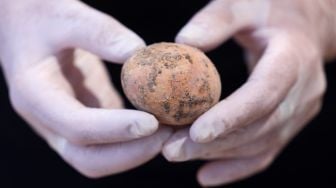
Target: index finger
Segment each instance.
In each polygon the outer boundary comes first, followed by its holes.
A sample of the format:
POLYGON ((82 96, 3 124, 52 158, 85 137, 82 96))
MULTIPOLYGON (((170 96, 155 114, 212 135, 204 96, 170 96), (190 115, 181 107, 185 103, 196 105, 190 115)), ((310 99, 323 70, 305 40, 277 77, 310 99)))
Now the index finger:
POLYGON ((292 43, 290 37, 284 34, 280 34, 270 39, 266 50, 246 83, 231 95, 216 105, 197 119, 192 126, 190 130, 190 135, 193 140, 197 142, 209 142, 221 135, 222 136, 227 134, 251 123, 265 116, 270 113, 280 104, 294 84, 297 78, 300 58, 295 52, 297 51, 292 43))
POLYGON ((158 121, 151 115, 147 113, 133 110, 105 109, 90 108, 86 107, 77 100, 69 84, 61 72, 59 63, 55 57, 51 57, 46 60, 37 64, 31 65, 24 70, 16 73, 17 76, 11 78, 10 83, 11 100, 16 110, 20 114, 31 124, 41 124, 53 132, 65 138, 70 142, 83 145, 109 143, 126 141, 150 135, 156 131, 158 127, 158 121))

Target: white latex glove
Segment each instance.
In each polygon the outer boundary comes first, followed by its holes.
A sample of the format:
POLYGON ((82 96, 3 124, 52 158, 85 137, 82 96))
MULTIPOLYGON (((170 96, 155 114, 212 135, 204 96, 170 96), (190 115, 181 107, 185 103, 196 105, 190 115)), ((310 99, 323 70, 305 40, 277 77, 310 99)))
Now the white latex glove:
POLYGON ((108 61, 122 63, 135 50, 145 45, 142 39, 113 18, 91 8, 76 0, 0 0, 0 51, 1 63, 10 92, 10 98, 14 108, 48 143, 62 158, 81 173, 89 177, 99 177, 124 171, 135 167, 149 160, 161 151, 163 143, 170 135, 170 130, 165 128, 158 129, 158 121, 150 114, 138 111, 122 109, 122 100, 111 84, 106 70, 102 62, 95 56, 83 50, 75 49, 80 48, 91 52, 108 61))
POLYGON ((268 167, 284 146, 319 112, 326 85, 323 67, 323 58, 335 55, 336 21, 336 1, 292 0, 214 0, 194 16, 191 20, 180 32, 177 36, 176 41, 198 47, 206 51, 217 47, 230 37, 234 37, 239 44, 245 49, 248 67, 251 73, 246 83, 233 93, 201 116, 188 128, 176 132, 165 145, 163 151, 164 156, 170 161, 184 161, 198 159, 212 160, 203 166, 198 173, 198 181, 205 186, 212 186, 229 183, 252 175, 263 170, 268 167))

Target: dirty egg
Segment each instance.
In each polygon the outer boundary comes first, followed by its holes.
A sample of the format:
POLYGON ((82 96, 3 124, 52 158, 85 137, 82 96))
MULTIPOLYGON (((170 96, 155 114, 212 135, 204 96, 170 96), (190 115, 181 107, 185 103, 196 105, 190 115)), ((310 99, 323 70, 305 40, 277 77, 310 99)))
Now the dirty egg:
POLYGON ((164 42, 153 44, 145 48, 139 50, 127 60, 122 69, 121 78, 122 86, 125 94, 132 104, 138 109, 151 113, 163 124, 174 126, 179 126, 191 124, 196 119, 219 101, 221 90, 221 84, 219 75, 214 65, 203 52, 195 48, 183 44, 169 43, 164 42))

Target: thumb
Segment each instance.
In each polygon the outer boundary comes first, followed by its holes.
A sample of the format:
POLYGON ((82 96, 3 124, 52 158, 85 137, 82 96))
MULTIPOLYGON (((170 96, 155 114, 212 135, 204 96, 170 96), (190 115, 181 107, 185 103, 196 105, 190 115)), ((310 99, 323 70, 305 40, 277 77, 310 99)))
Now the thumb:
POLYGON ((267 18, 269 7, 269 3, 265 1, 259 1, 255 0, 249 1, 223 0, 214 0, 196 14, 181 30, 177 35, 175 40, 179 43, 182 43, 197 47, 205 51, 211 50, 217 47, 237 32, 248 28, 258 24, 263 24, 267 18))
POLYGON ((61 24, 63 30, 57 34, 60 35, 61 42, 57 43, 62 45, 57 47, 58 49, 71 48, 81 48, 97 55, 101 58, 105 60, 118 63, 122 63, 136 50, 145 46, 144 41, 137 35, 115 19, 84 4, 84 3, 77 1, 73 1, 67 8, 71 12, 71 16, 66 16, 61 24))

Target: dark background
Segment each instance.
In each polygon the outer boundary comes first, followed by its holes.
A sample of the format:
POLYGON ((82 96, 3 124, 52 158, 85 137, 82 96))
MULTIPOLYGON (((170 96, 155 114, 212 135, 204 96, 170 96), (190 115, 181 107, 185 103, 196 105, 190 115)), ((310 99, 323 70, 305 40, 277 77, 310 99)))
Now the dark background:
MULTIPOLYGON (((163 157, 159 156, 150 162, 134 170, 114 176, 96 180, 90 180, 80 175, 71 168, 37 136, 31 130, 14 112, 9 103, 7 87, 1 74, 0 81, 0 115, 1 119, 0 152, 0 187, 124 187, 198 187, 195 177, 196 171, 203 162, 168 163, 163 157)), ((231 187, 278 187, 291 186, 336 187, 336 175, 335 171, 336 163, 335 144, 336 140, 334 123, 336 119, 335 105, 336 89, 336 64, 328 64, 326 68, 328 80, 328 88, 321 113, 295 138, 276 160, 270 168, 262 173, 246 180, 227 186, 231 187)), ((86 1, 86 2, 96 8, 113 16, 136 32, 149 44, 164 41, 173 41, 175 35, 179 30, 195 12, 205 5, 206 1, 197 0, 189 1, 172 0, 168 1, 158 1, 117 0, 113 1, 99 0, 86 1)), ((244 82, 246 78, 246 71, 242 57, 242 51, 232 40, 208 54, 215 63, 221 75, 223 97, 227 96, 244 82)), ((108 68, 118 88, 120 88, 119 78, 121 66, 108 64, 108 68)))

